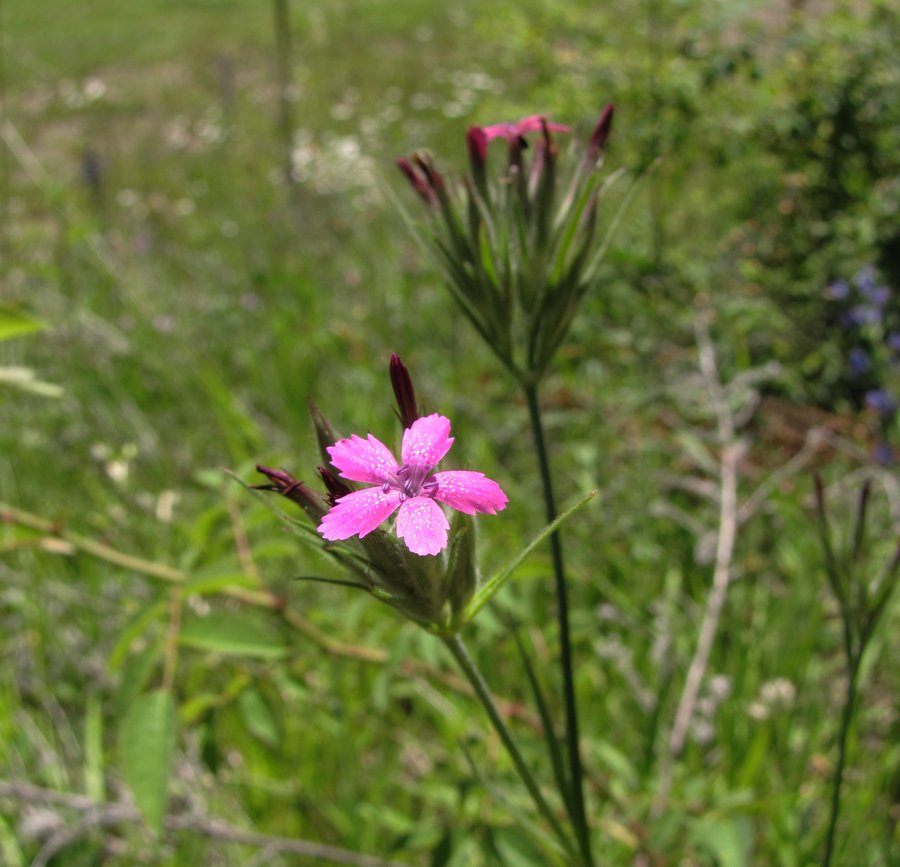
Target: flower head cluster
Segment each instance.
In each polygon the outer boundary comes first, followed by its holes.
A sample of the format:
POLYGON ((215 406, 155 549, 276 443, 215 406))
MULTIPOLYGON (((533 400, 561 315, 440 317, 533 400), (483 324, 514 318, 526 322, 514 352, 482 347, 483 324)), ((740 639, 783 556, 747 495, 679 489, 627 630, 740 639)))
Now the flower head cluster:
POLYGON ((403 434, 400 463, 386 446, 371 434, 365 439, 355 435, 328 448, 332 463, 344 478, 373 486, 341 496, 319 524, 318 530, 328 541, 341 540, 356 535, 363 539, 397 511, 396 533, 412 552, 419 555, 436 555, 447 546, 449 524, 438 502, 468 514, 483 513, 494 514, 506 506, 508 499, 498 484, 481 473, 469 471, 433 471, 453 444, 450 421, 439 414, 417 419, 403 434))
POLYGON ((535 113, 516 122, 469 127, 466 137, 470 173, 459 183, 446 182, 429 155, 420 151, 396 162, 417 195, 427 206, 429 221, 423 237, 459 306, 507 369, 522 382, 535 383, 541 378, 566 335, 583 296, 596 281, 602 246, 597 244, 597 205, 607 186, 601 186, 598 173, 612 124, 613 106, 605 107, 576 160, 561 154, 553 135, 571 132, 571 128, 535 113), (506 144, 506 161, 492 171, 489 159, 490 143, 497 138, 506 144))

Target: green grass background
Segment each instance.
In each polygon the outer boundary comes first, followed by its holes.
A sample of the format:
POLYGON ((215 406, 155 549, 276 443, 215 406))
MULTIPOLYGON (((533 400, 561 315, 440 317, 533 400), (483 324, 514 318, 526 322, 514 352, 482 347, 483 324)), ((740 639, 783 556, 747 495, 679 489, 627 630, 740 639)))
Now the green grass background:
MULTIPOLYGON (((169 809, 199 811, 267 834, 302 837, 418 864, 540 864, 515 818, 530 809, 478 707, 435 674, 452 668, 438 644, 365 598, 292 580, 329 567, 290 537, 222 468, 254 482, 253 463, 280 465, 309 480, 318 457, 305 403, 312 395, 341 431, 398 439, 386 372, 391 351, 404 358, 427 405, 454 420, 454 459, 500 480, 511 501, 502 516, 478 524, 484 568, 503 564, 542 524, 542 506, 524 404, 462 319, 410 238, 390 195, 415 208, 392 159, 427 147, 450 175, 463 169, 465 128, 547 110, 583 137, 606 101, 618 104, 608 163, 644 177, 607 262, 602 290, 588 299, 545 391, 547 425, 563 504, 596 487, 603 495, 566 528, 591 815, 603 864, 810 865, 820 858, 843 681, 840 625, 823 576, 806 473, 785 479, 743 531, 710 672, 729 688, 715 701, 704 686, 708 727, 674 766, 671 797, 655 810, 666 739, 708 591, 711 568, 697 540, 716 525, 713 505, 671 488, 670 479, 697 475, 690 449, 708 448, 712 419, 692 390, 694 316, 711 306, 723 378, 777 358, 783 371, 747 433, 753 446, 741 472, 745 497, 794 453, 810 425, 828 423, 839 441, 817 459, 836 504, 851 502, 873 438, 872 422, 830 374, 839 351, 820 298, 825 281, 875 259, 889 276, 890 104, 871 118, 898 73, 888 60, 895 17, 887 3, 791 10, 751 3, 424 2, 420 0, 290 3, 289 143, 282 132, 273 4, 234 0, 2 3, 2 302, 42 319, 46 330, 0 344, 0 363, 26 366, 63 390, 56 400, 4 388, 0 395, 0 500, 142 560, 177 567, 204 584, 185 599, 183 629, 220 613, 253 618, 284 652, 277 660, 207 652, 200 641, 182 643, 175 679, 179 724, 169 809), (386 651, 378 665, 332 655, 274 615, 220 596, 224 587, 268 588, 334 641, 386 651), (830 152, 802 127, 845 84, 862 119, 840 162, 842 203, 828 185, 830 152), (765 683, 789 681, 794 698, 753 716, 765 683), (684 509, 697 532, 675 523, 660 502, 684 509)), ((135 695, 159 685, 170 614, 168 589, 141 571, 47 543, 45 534, 0 526, 0 777, 111 800, 125 796, 117 733, 135 695)), ((900 786, 895 603, 868 657, 847 775, 838 864, 892 864, 900 786)), ((133 824, 87 832, 55 856, 53 865, 310 863, 288 855, 253 861, 259 850, 178 832, 161 843, 133 824)), ((547 552, 533 555, 501 598, 523 623, 548 690, 559 693, 547 552)), ((467 635, 492 685, 510 702, 530 701, 510 637, 489 609, 467 635)), ((28 865, 41 847, 34 804, 0 800, 0 862, 28 865)), ((883 561, 897 526, 896 477, 876 473, 871 563, 883 561)), ((549 772, 528 720, 514 723, 535 766, 549 772)))

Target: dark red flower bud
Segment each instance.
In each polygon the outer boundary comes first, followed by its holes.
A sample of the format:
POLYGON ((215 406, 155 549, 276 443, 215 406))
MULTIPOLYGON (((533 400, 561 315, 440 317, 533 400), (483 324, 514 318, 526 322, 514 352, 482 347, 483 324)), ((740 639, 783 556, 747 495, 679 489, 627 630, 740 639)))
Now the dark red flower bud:
POLYGON ((401 157, 396 160, 397 167, 402 171, 409 181, 412 187, 427 204, 432 205, 435 203, 435 195, 425 175, 421 172, 417 170, 407 158, 401 157))
POLYGON ((412 155, 412 161, 415 165, 423 174, 428 185, 433 193, 438 194, 443 192, 445 185, 442 176, 434 167, 431 157, 426 153, 419 151, 412 155))
POLYGON ((474 125, 469 127, 466 137, 466 142, 470 160, 473 165, 478 164, 483 166, 487 159, 488 138, 483 128, 474 125))
POLYGON ((319 520, 328 508, 322 496, 310 488, 304 483, 285 471, 269 468, 262 465, 257 465, 256 470, 270 479, 270 484, 254 486, 258 490, 266 490, 275 492, 291 500, 297 504, 315 520, 319 520))
POLYGON ((488 145, 488 138, 483 128, 474 125, 469 127, 466 137, 466 143, 469 157, 470 167, 475 186, 482 198, 487 198, 487 183, 486 164, 488 145))
POLYGON ((404 429, 409 428, 420 416, 416 404, 414 389, 409 372, 396 353, 393 353, 390 360, 389 371, 391 382, 399 411, 399 416, 404 429))
POLYGON ((334 506, 335 502, 342 497, 352 492, 352 489, 339 479, 333 473, 323 466, 319 465, 317 470, 326 488, 330 505, 334 506))
POLYGON ((589 140, 587 157, 590 161, 594 162, 600 157, 604 150, 606 141, 611 131, 614 109, 614 104, 608 104, 603 110, 596 124, 589 140))

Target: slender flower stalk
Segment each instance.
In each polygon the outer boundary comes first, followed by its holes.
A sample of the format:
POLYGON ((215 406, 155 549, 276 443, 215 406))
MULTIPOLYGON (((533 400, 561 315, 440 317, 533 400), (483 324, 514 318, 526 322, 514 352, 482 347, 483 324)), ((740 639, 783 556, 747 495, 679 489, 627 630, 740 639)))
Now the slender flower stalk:
MULTIPOLYGON (((584 797, 577 701, 574 679, 574 669, 569 620, 569 606, 567 585, 560 534, 558 530, 550 536, 550 541, 557 601, 557 615, 560 638, 560 658, 563 681, 563 693, 566 716, 566 738, 570 778, 569 782, 572 802, 572 817, 581 850, 588 864, 593 863, 584 797)), ((547 522, 552 523, 558 515, 552 481, 551 469, 545 439, 536 386, 524 388, 537 455, 544 497, 547 522)))
POLYGON ((849 734, 856 704, 859 664, 861 660, 859 656, 851 656, 844 705, 841 717, 838 745, 838 758, 833 780, 828 825, 826 836, 825 853, 823 857, 822 867, 830 867, 834 852, 838 819, 840 812, 841 797, 849 734))
POLYGON ((547 802, 497 708, 490 690, 459 635, 444 638, 444 642, 473 688, 477 697, 484 707, 492 724, 508 752, 519 775, 539 812, 547 822, 562 847, 571 855, 575 856, 575 850, 572 842, 547 802))
POLYGON ((861 490, 858 501, 855 524, 846 550, 838 550, 834 544, 828 518, 823 481, 815 474, 814 479, 817 519, 826 577, 835 596, 841 616, 843 644, 847 667, 847 683, 838 736, 838 758, 834 776, 822 867, 830 867, 835 851, 837 826, 841 807, 843 779, 850 731, 859 695, 858 677, 864 655, 900 578, 900 544, 895 547, 893 555, 887 559, 874 581, 868 580, 864 541, 867 532, 868 508, 870 493, 868 481, 861 490))

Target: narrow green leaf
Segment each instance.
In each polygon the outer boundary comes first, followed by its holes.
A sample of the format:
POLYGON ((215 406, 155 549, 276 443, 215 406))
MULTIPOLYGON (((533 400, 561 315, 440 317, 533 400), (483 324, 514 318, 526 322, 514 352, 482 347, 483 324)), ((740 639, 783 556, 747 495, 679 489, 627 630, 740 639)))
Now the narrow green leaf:
POLYGON ((495 849, 503 867, 533 867, 537 864, 546 864, 547 857, 546 852, 538 848, 530 838, 522 833, 519 828, 496 828, 491 832, 495 849))
POLYGON ((128 656, 131 646, 137 637, 147 631, 151 623, 155 620, 164 618, 171 602, 167 593, 165 596, 141 608, 126 624, 122 629, 109 657, 109 668, 112 673, 116 672, 128 656))
POLYGON ((236 481, 258 500, 303 542, 321 550, 322 544, 321 538, 307 521, 298 520, 277 506, 276 501, 270 492, 262 491, 250 485, 230 470, 225 470, 226 474, 236 481))
POLYGON ((851 616, 845 584, 845 577, 838 563, 832 543, 832 534, 828 519, 824 488, 821 478, 815 473, 813 477, 816 500, 817 522, 826 576, 840 607, 842 616, 848 623, 851 616))
POLYGON ((749 819, 743 816, 726 817, 718 816, 708 816, 700 819, 693 826, 691 836, 696 844, 706 850, 720 867, 743 867, 750 863, 750 856, 752 849, 752 827, 749 819))
POLYGON ((543 727, 543 734, 548 753, 550 757, 558 790, 570 816, 574 815, 572 803, 572 793, 566 777, 561 745, 556 733, 547 702, 530 657, 523 643, 516 625, 510 621, 509 626, 515 640, 518 652, 533 692, 543 727))
POLYGON ((163 647, 161 641, 155 641, 128 657, 122 666, 121 674, 118 679, 119 685, 114 697, 114 706, 115 714, 119 717, 123 717, 136 698, 147 686, 157 669, 163 653, 163 647))
POLYGON ((6 820, 0 815, 0 862, 8 867, 24 867, 25 863, 25 859, 19 844, 18 835, 6 820))
POLYGON ((84 737, 84 779, 85 793, 94 800, 101 803, 106 800, 104 779, 102 702, 96 693, 91 693, 87 696, 85 712, 84 737))
POLYGON ((243 691, 238 698, 238 707, 243 721, 249 732, 263 743, 270 747, 275 748, 281 744, 281 730, 273 710, 262 694, 256 688, 251 686, 243 691))
POLYGON ((199 596, 219 593, 231 588, 253 588, 258 584, 251 576, 229 564, 222 564, 193 574, 184 584, 184 593, 199 596))
POLYGON ((501 588, 520 564, 525 560, 528 555, 548 537, 564 522, 587 504, 598 492, 593 490, 581 500, 548 525, 509 563, 488 580, 476 593, 468 607, 463 622, 471 620, 478 612, 501 588))
POLYGON ((47 326, 44 322, 20 311, 9 307, 2 307, 0 311, 0 342, 19 336, 43 330, 47 326))
POLYGON ((123 774, 137 804, 148 824, 157 834, 161 831, 166 809, 167 792, 176 734, 176 723, 174 699, 168 690, 157 690, 141 696, 132 704, 122 722, 119 738, 123 774))
POLYGON ((286 654, 287 649, 280 637, 271 627, 260 620, 244 612, 234 612, 218 611, 204 617, 195 617, 185 622, 180 633, 180 641, 187 646, 216 653, 269 659, 280 658, 286 654))

